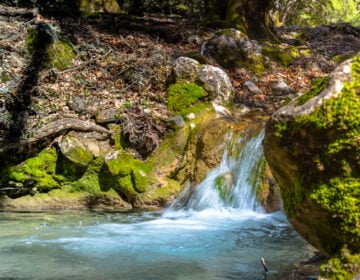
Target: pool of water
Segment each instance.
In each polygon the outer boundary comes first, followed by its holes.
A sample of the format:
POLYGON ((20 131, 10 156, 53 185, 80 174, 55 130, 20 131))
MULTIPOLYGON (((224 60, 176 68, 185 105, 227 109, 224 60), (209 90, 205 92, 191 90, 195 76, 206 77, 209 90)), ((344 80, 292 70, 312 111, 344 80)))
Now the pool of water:
POLYGON ((313 255, 314 249, 296 234, 281 212, 273 214, 265 214, 242 210, 224 209, 208 209, 201 211, 187 210, 156 212, 128 213, 78 212, 12 213, 0 213, 0 279, 88 279, 143 279, 190 280, 205 279, 209 280, 222 279, 289 279, 293 265, 307 259, 313 255), (271 270, 265 274, 260 262, 262 256, 271 270))

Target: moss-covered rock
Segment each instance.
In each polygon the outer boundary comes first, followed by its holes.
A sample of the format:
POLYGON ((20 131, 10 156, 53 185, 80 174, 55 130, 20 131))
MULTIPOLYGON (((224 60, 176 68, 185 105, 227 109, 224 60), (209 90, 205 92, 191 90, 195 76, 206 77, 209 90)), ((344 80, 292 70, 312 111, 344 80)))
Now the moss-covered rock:
POLYGON ((124 152, 117 152, 114 158, 106 161, 100 175, 99 174, 103 187, 107 189, 112 188, 118 192, 127 202, 132 203, 136 201, 138 194, 145 192, 149 189, 155 180, 151 178, 150 174, 152 170, 151 165, 135 159, 131 154, 124 152))
POLYGON ((68 135, 67 135, 65 136, 64 136, 59 144, 60 150, 63 156, 76 165, 81 167, 85 167, 88 166, 93 157, 92 153, 88 152, 84 146, 79 139, 68 135))
POLYGON ((260 204, 261 204, 265 211, 269 213, 278 211, 283 209, 281 196, 280 189, 274 178, 272 174, 269 166, 265 160, 259 162, 260 176, 257 183, 256 190, 256 197, 260 204))
MULTIPOLYGON (((268 42, 266 42, 266 43, 262 45, 262 54, 268 57, 272 60, 284 66, 290 66, 293 62, 293 58, 289 53, 290 52, 289 47, 283 47, 282 49, 280 45, 275 45, 268 42)), ((297 55, 297 54, 298 53, 294 54, 297 55)))
POLYGON ((28 28, 28 34, 25 40, 26 49, 31 55, 36 51, 43 55, 43 61, 38 62, 44 67, 48 68, 52 68, 54 67, 60 70, 66 69, 71 63, 75 56, 75 52, 70 44, 64 40, 62 40, 54 29, 49 25, 44 24, 40 24, 35 28, 28 28))
POLYGON ((21 163, 10 167, 2 174, 1 183, 6 186, 6 185, 14 189, 13 196, 18 197, 17 192, 23 195, 23 194, 34 193, 38 191, 43 192, 47 192, 51 190, 60 187, 58 183, 52 176, 55 172, 57 158, 57 154, 55 149, 45 149, 36 156, 37 157, 32 157, 21 163))
POLYGON ((58 69, 59 70, 63 70, 67 68, 71 63, 75 56, 75 53, 71 45, 65 41, 61 40, 55 40, 53 43, 48 46, 46 56, 45 66, 49 68, 53 68, 54 67, 58 69))
MULTIPOLYGON (((186 57, 179 57, 174 63, 171 78, 172 85, 169 86, 168 90, 168 94, 171 99, 174 96, 184 96, 179 104, 179 105, 188 105, 185 103, 190 103, 195 99, 193 97, 196 93, 195 100, 199 99, 199 96, 208 96, 208 99, 216 100, 220 103, 226 104, 231 103, 231 99, 233 95, 233 88, 229 76, 223 70, 218 67, 206 64, 202 65, 196 60, 186 57), (175 90, 179 93, 186 93, 180 95, 178 94, 174 95, 170 94, 175 90), (204 88, 207 94, 200 92, 202 91, 199 87, 204 88), (187 98, 189 101, 185 102, 187 98)), ((170 109, 176 105, 177 100, 169 100, 170 109)))
POLYGON ((213 38, 205 44, 205 52, 216 60, 221 66, 228 68, 240 68, 244 67, 257 74, 262 74, 266 68, 261 51, 261 46, 255 41, 249 39, 247 35, 239 30, 233 29, 225 29, 217 32, 213 38))
MULTIPOLYGON (((276 112, 266 126, 265 149, 265 154, 275 177, 280 186, 286 213, 290 221, 298 232, 327 256, 333 256, 339 253, 345 245, 351 254, 360 254, 360 163, 359 159, 360 147, 360 54, 355 59, 346 61, 337 67, 329 77, 326 88, 320 91, 315 89, 318 95, 304 102, 299 103, 296 99, 276 112)), ((333 278, 336 279, 351 279, 350 275, 345 278, 333 278)), ((352 275, 355 271, 348 271, 352 275)))

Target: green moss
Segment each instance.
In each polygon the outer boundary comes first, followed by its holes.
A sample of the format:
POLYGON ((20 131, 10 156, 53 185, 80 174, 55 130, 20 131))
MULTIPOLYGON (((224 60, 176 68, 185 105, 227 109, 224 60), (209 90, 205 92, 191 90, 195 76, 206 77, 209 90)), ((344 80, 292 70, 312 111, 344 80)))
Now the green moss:
MULTIPOLYGON (((53 38, 46 47, 45 61, 44 66, 50 68, 54 67, 60 70, 67 68, 71 63, 74 57, 75 57, 75 53, 71 45, 66 42, 62 40, 55 39, 53 38)), ((33 28, 29 28, 27 36, 25 40, 25 46, 28 52, 28 53, 32 54, 36 48, 39 48, 42 44, 46 44, 46 42, 40 42, 39 34, 37 30, 33 28)))
POLYGON ((293 63, 293 59, 292 56, 285 51, 280 49, 278 46, 276 47, 271 44, 264 44, 262 48, 262 54, 268 57, 274 61, 279 63, 284 66, 289 66, 293 63))
POLYGON ((121 177, 117 179, 118 184, 115 189, 117 191, 122 195, 120 196, 125 196, 127 201, 131 203, 135 200, 138 194, 134 188, 134 186, 133 179, 131 175, 126 175, 128 176, 121 177))
POLYGON ((201 87, 193 83, 177 83, 169 86, 167 91, 168 101, 168 109, 173 112, 180 112, 190 107, 207 95, 207 92, 201 87))
POLYGON ((76 192, 80 191, 90 193, 97 193, 101 192, 101 188, 99 180, 99 174, 104 162, 104 161, 101 157, 94 159, 88 166, 83 176, 76 181, 70 184, 71 188, 70 191, 72 192, 76 192))
POLYGON ((360 179, 351 177, 338 177, 334 178, 331 178, 329 182, 320 185, 312 192, 311 196, 322 208, 327 210, 339 220, 339 226, 341 230, 347 233, 348 243, 356 243, 360 235, 360 225, 358 224, 360 220, 360 179), (349 238, 349 236, 353 236, 353 238, 349 238))
POLYGON ((325 264, 320 267, 321 276, 326 277, 326 279, 335 280, 350 280, 354 278, 360 271, 360 254, 356 254, 352 253, 348 250, 346 246, 340 251, 340 253, 332 258, 325 264))
POLYGON ((46 66, 50 68, 54 67, 60 70, 64 70, 65 69, 70 65, 72 61, 75 56, 75 53, 71 45, 66 42, 61 40, 57 40, 48 46, 47 51, 46 62, 46 66))
POLYGON ((26 178, 25 174, 22 172, 12 171, 14 172, 11 172, 9 176, 9 180, 11 180, 17 182, 21 182, 25 180, 26 178))
MULTIPOLYGON (((284 207, 290 218, 294 217, 307 205, 312 208, 312 215, 323 218, 322 227, 319 231, 324 233, 324 228, 332 226, 330 242, 324 238, 318 241, 317 247, 325 253, 331 255, 338 252, 343 245, 347 245, 349 249, 355 252, 360 252, 360 162, 359 157, 360 151, 360 57, 358 55, 352 66, 352 81, 344 82, 344 86, 339 96, 324 100, 321 106, 317 108, 309 115, 303 115, 288 123, 278 123, 275 132, 280 139, 280 145, 289 146, 289 142, 295 147, 302 148, 298 155, 295 150, 288 151, 297 163, 295 168, 291 166, 292 177, 295 172, 296 176, 291 185, 291 189, 282 188, 282 194, 284 198, 284 207), (304 154, 311 155, 312 159, 303 156, 304 154)), ((328 78, 317 81, 313 86, 311 95, 320 93, 328 85, 328 78)), ((285 174, 284 178, 290 177, 285 174)))
POLYGON ((61 154, 59 154, 58 157, 56 165, 56 180, 61 182, 68 181, 72 182, 77 180, 83 176, 86 170, 86 166, 81 166, 77 164, 76 164, 61 154))
POLYGON ((121 126, 119 125, 113 124, 109 124, 108 126, 112 133, 111 135, 111 139, 112 139, 114 143, 114 147, 116 150, 120 150, 123 147, 127 145, 124 145, 124 139, 122 139, 121 126))
POLYGON ((58 181, 57 183, 52 176, 55 172, 56 161, 57 159, 57 154, 55 149, 45 149, 39 153, 37 157, 30 158, 25 161, 19 165, 12 167, 10 170, 9 180, 12 180, 16 182, 27 183, 25 181, 34 180, 36 188, 40 191, 48 191, 55 188, 59 187, 58 181))
POLYGON ((153 198, 154 199, 162 201, 168 201, 169 197, 171 197, 171 196, 179 193, 180 191, 180 183, 175 180, 168 178, 166 178, 166 182, 165 186, 158 188, 157 188, 152 196, 153 198))
POLYGON ((139 160, 134 159, 132 155, 123 151, 118 155, 117 159, 108 161, 105 164, 105 168, 101 172, 100 176, 101 178, 102 190, 106 189, 113 188, 118 191, 121 196, 125 196, 128 202, 133 202, 138 194, 142 193, 147 191, 154 181, 155 180, 151 178, 150 174, 152 170, 152 167, 150 163, 145 163, 139 160))
POLYGON ((338 54, 340 55, 336 55, 331 58, 331 62, 332 60, 335 64, 339 64, 343 62, 348 59, 349 59, 354 55, 344 54, 338 54))
POLYGON ((319 78, 312 80, 310 89, 298 98, 296 104, 300 106, 307 102, 307 101, 321 93, 325 88, 327 88, 329 81, 329 77, 322 77, 324 78, 319 78))
POLYGON ((10 81, 10 77, 9 72, 6 71, 2 71, 0 75, 0 81, 1 83, 5 83, 9 81, 10 81))
POLYGON ((249 54, 246 61, 238 62, 238 67, 242 65, 243 65, 255 74, 256 74, 260 75, 264 73, 266 69, 266 67, 264 63, 264 59, 262 55, 253 53, 252 55, 249 54))
POLYGON ((27 35, 25 39, 25 47, 28 53, 31 54, 33 53, 35 49, 38 44, 38 32, 33 28, 28 28, 27 33, 27 35))

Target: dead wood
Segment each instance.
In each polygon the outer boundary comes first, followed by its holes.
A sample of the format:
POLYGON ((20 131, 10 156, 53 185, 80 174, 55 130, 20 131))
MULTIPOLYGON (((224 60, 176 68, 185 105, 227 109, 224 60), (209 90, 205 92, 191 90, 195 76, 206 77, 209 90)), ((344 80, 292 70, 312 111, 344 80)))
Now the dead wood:
POLYGON ((39 10, 35 8, 36 9, 23 8, 13 7, 9 7, 1 5, 0 6, 0 15, 3 16, 17 16, 30 17, 34 17, 39 14, 39 10))
POLYGON ((166 124, 154 118, 139 107, 133 107, 122 117, 121 121, 122 129, 122 133, 125 138, 131 147, 135 149, 141 156, 143 158, 147 158, 158 146, 160 142, 161 136, 163 136, 166 130, 166 124))

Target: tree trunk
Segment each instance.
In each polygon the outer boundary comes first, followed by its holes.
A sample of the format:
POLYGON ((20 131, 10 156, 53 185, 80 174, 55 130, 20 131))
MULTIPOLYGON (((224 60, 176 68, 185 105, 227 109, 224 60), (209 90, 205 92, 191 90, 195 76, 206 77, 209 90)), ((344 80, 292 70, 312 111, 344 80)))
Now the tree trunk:
POLYGON ((271 36, 271 21, 268 14, 274 0, 212 0, 212 6, 208 16, 208 21, 222 21, 227 26, 236 28, 248 34, 249 36, 257 38, 262 38, 271 36))

